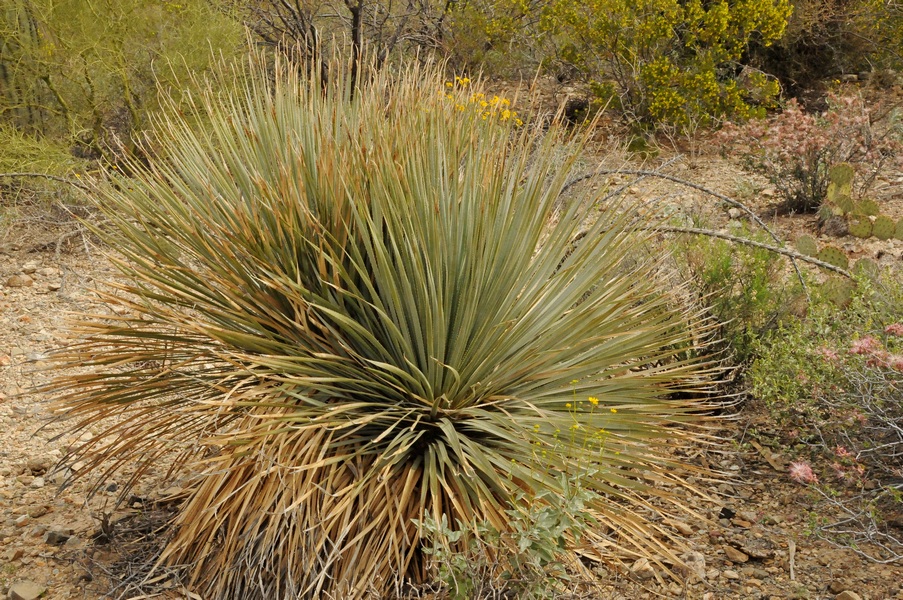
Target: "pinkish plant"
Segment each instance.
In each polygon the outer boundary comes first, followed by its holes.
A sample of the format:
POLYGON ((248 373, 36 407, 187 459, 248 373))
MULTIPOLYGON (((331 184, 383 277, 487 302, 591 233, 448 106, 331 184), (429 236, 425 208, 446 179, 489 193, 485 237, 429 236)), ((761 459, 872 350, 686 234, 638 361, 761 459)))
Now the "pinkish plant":
POLYGON ((828 98, 829 109, 821 113, 806 112, 794 99, 789 100, 783 112, 766 120, 761 119, 751 120, 741 126, 726 122, 717 139, 724 151, 737 154, 746 167, 765 175, 776 188, 783 200, 784 208, 791 212, 812 212, 818 208, 826 196, 829 179, 828 171, 832 165, 843 162, 852 163, 859 176, 859 194, 863 193, 888 161, 894 160, 903 153, 903 148, 896 131, 890 129, 880 132, 872 120, 872 112, 859 96, 839 96, 831 94, 828 98))
POLYGON ((859 355, 873 355, 881 352, 883 349, 881 342, 871 335, 866 335, 852 342, 848 351, 850 354, 859 355))
POLYGON ((903 323, 894 323, 889 325, 884 329, 885 333, 899 337, 903 337, 903 323))
POLYGON ((813 471, 810 464, 806 461, 801 460, 799 461, 791 462, 789 468, 789 475, 791 479, 800 484, 814 484, 818 483, 818 477, 813 471))

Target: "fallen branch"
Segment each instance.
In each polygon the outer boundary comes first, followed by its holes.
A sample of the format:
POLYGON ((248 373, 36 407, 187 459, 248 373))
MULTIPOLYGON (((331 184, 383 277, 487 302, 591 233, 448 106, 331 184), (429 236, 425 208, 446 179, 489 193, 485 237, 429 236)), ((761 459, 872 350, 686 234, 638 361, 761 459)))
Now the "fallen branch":
POLYGON ((683 233, 703 235, 727 240, 736 243, 760 248, 795 259, 803 261, 840 274, 852 279, 852 273, 837 266, 786 248, 779 247, 748 239, 707 229, 670 226, 651 226, 649 230, 672 233, 683 233))
MULTIPOLYGON (((578 183, 600 175, 634 175, 642 178, 651 177, 667 180, 704 193, 720 200, 745 212, 753 222, 769 235, 779 245, 783 241, 746 205, 723 194, 687 180, 657 171, 626 169, 599 169, 590 173, 583 174, 568 182, 564 186, 561 193, 578 183)), ((788 256, 804 292, 809 299, 809 292, 796 259, 803 260, 804 255, 783 251, 778 253, 788 256)), ((719 235, 720 237, 741 243, 750 241, 733 236, 727 237, 719 235)), ((759 247, 777 251, 777 246, 760 245, 759 247)), ((849 276, 848 272, 838 269, 832 265, 832 269, 849 276)), ((707 230, 699 230, 699 234, 708 235, 707 230)), ((628 186, 624 185, 618 191, 628 186)))
POLYGON ((35 177, 48 179, 64 183, 88 192, 92 191, 90 187, 78 181, 63 177, 44 173, 37 173, 23 172, 21 173, 0 173, 0 177, 11 178, 22 178, 35 177))

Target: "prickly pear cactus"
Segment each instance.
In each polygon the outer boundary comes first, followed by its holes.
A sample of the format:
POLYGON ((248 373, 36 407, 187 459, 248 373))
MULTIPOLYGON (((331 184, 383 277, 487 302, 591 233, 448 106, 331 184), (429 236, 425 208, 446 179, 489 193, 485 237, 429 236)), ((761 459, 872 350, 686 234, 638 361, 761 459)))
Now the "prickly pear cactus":
POLYGON ((897 223, 896 225, 895 238, 899 240, 903 240, 903 218, 901 218, 897 223))
POLYGON ((855 264, 853 270, 855 274, 866 277, 872 280, 877 280, 880 274, 880 267, 877 262, 870 258, 860 258, 855 264))
POLYGON ((803 255, 814 257, 818 254, 818 245, 814 237, 810 235, 802 235, 795 242, 796 249, 803 255))
POLYGON ((868 238, 872 233, 872 222, 865 216, 858 216, 850 219, 848 223, 848 230, 851 235, 861 238, 868 238))
POLYGON ((854 283, 845 277, 835 276, 831 276, 822 286, 822 292, 827 300, 840 307, 845 307, 851 303, 854 288, 854 283))
POLYGON ((868 198, 857 203, 856 204, 853 212, 859 215, 874 216, 879 215, 880 209, 876 201, 869 199, 868 198))
POLYGON ((850 196, 840 196, 833 204, 835 214, 842 216, 852 213, 855 209, 855 204, 850 196))
POLYGON ((888 240, 895 235, 897 224, 889 217, 885 215, 879 215, 872 225, 872 234, 881 240, 888 240))
POLYGON ((846 254, 840 249, 834 246, 826 246, 819 251, 816 257, 817 259, 843 269, 848 269, 849 263, 846 254))
POLYGON ((830 169, 828 169, 828 179, 830 179, 831 183, 850 188, 853 186, 853 176, 855 172, 852 165, 849 163, 837 163, 836 165, 832 165, 830 169))

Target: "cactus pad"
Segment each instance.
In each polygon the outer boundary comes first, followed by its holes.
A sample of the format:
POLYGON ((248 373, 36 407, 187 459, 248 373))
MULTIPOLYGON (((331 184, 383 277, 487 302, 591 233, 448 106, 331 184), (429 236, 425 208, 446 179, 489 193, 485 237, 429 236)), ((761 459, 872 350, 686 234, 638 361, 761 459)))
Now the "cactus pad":
POLYGON ((846 254, 840 249, 834 246, 826 246, 817 254, 816 258, 822 261, 833 265, 843 269, 847 269, 849 264, 846 254))
POLYGON ((845 307, 851 303, 854 287, 853 282, 846 278, 837 276, 832 276, 822 285, 822 292, 827 300, 840 307, 845 307))
POLYGON ((876 201, 869 199, 868 198, 857 203, 856 204, 853 212, 859 215, 874 216, 879 215, 880 209, 876 201))
POLYGON ((840 185, 851 185, 854 175, 854 167, 848 162, 833 164, 829 169, 829 180, 840 185))
POLYGON ((856 262, 853 270, 855 274, 874 280, 878 278, 880 274, 880 267, 877 262, 870 258, 861 258, 856 262))
POLYGON ((887 240, 895 236, 896 224, 890 217, 884 215, 879 215, 872 225, 872 234, 876 237, 882 240, 887 240))
POLYGON ((839 197, 833 204, 835 210, 837 214, 842 215, 849 214, 853 212, 855 208, 855 204, 852 200, 849 195, 845 195, 839 197))
POLYGON ((818 246, 815 238, 810 235, 802 235, 796 240, 795 245, 796 249, 803 255, 814 257, 818 254, 818 246))
POLYGON ((868 238, 872 233, 872 223, 868 218, 864 216, 851 218, 848 223, 848 230, 851 235, 861 238, 868 238))
POLYGON ((896 226, 895 237, 899 240, 903 240, 903 218, 902 218, 897 222, 896 226))

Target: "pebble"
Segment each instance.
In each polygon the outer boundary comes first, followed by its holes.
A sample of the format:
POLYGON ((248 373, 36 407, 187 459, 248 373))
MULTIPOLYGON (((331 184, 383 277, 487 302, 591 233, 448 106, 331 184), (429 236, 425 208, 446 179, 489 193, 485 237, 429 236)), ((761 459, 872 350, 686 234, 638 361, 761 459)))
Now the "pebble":
POLYGON ((684 522, 676 520, 671 520, 669 524, 680 533, 685 536, 689 536, 693 534, 694 530, 692 526, 684 522))
POLYGON ((33 285, 34 281, 30 276, 24 274, 20 275, 16 274, 9 278, 6 282, 6 287, 27 287, 33 285))
POLYGON ((734 580, 735 580, 739 579, 739 575, 736 571, 732 570, 726 570, 722 572, 722 576, 727 579, 734 580))
POLYGON ((33 261, 29 261, 22 266, 22 273, 29 275, 34 274, 38 269, 38 263, 33 261))
POLYGON ((27 460, 26 467, 33 475, 40 475, 45 473, 49 470, 53 463, 53 461, 47 456, 41 456, 39 457, 32 457, 27 460))
POLYGON ((12 548, 6 551, 6 559, 9 563, 20 559, 24 554, 24 550, 21 548, 12 548))
POLYGON ((861 600, 861 597, 855 592, 848 590, 842 592, 835 597, 835 600, 861 600))
POLYGON ((72 536, 72 530, 68 528, 57 525, 53 525, 46 533, 44 537, 45 543, 53 545, 64 545, 72 536))
POLYGON ((630 568, 630 572, 638 578, 644 580, 653 578, 655 574, 650 562, 647 558, 639 558, 630 568))
POLYGON ((37 489, 43 488, 45 485, 45 481, 43 477, 37 477, 31 482, 31 487, 37 489))
POLYGON ((704 554, 696 551, 691 551, 684 554, 680 557, 686 568, 687 579, 692 583, 694 578, 700 582, 706 580, 706 563, 704 554))
POLYGON ((734 548, 726 545, 723 549, 728 560, 734 563, 744 563, 749 560, 749 556, 741 551, 734 548))
POLYGON ((9 600, 36 600, 42 596, 47 590, 47 588, 31 581, 20 581, 12 585, 9 590, 8 595, 9 600))

